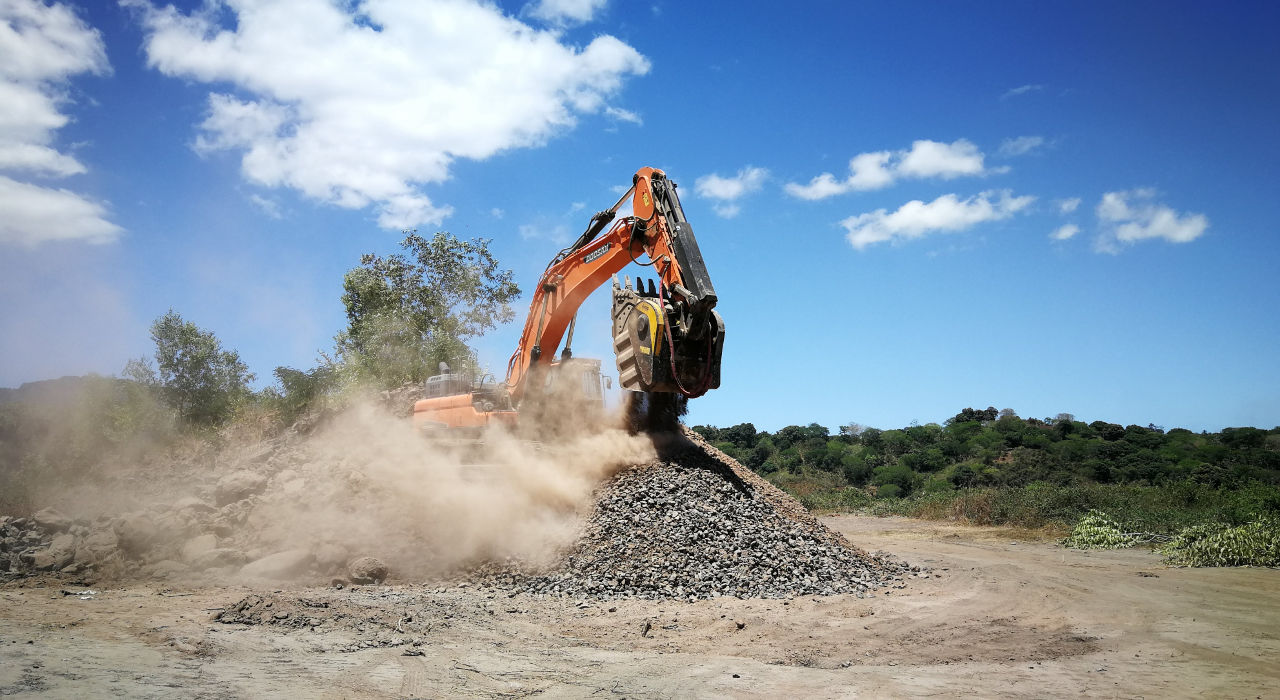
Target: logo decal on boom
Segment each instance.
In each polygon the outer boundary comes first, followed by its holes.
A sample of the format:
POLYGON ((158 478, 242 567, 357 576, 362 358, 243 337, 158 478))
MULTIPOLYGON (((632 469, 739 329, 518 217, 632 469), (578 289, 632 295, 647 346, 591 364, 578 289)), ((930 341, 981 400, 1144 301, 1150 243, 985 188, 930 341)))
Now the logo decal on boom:
POLYGON ((611 247, 611 242, 585 255, 583 259, 583 264, 588 264, 598 259, 607 253, 611 247))

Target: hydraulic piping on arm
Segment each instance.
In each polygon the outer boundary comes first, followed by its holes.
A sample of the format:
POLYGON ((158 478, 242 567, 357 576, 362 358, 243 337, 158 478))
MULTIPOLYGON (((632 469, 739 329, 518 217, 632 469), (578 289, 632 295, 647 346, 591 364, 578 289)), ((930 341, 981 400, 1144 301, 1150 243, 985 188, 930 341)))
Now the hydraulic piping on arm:
POLYGON ((507 386, 517 404, 540 385, 537 377, 551 368, 555 350, 585 299, 608 279, 613 278, 612 328, 621 388, 634 391, 676 393, 693 398, 719 386, 724 324, 716 309, 717 297, 692 228, 685 216, 674 185, 661 170, 645 167, 634 174, 632 187, 611 207, 594 215, 582 236, 552 259, 537 285, 523 334, 508 364, 507 386), (619 283, 614 275, 632 262, 654 267, 658 283, 619 283), (629 197, 632 202, 632 215, 615 221, 617 211, 629 197))
MULTIPOLYGON (((682 397, 695 398, 719 386, 725 325, 715 308, 718 300, 697 241, 679 201, 675 185, 661 170, 645 167, 634 173, 631 187, 611 207, 592 216, 585 231, 550 261, 536 285, 517 348, 509 359, 505 384, 498 385, 507 399, 502 416, 479 409, 492 404, 472 401, 465 425, 483 425, 500 418, 505 422, 537 418, 552 407, 551 396, 573 391, 593 393, 592 400, 601 403, 599 360, 573 357, 572 344, 577 311, 590 294, 608 280, 613 280, 611 313, 613 342, 622 390, 671 396, 670 405, 682 397), (631 263, 652 267, 658 280, 641 281, 620 283, 615 274, 631 263), (633 214, 619 219, 616 213, 630 197, 633 214), (586 386, 594 376, 594 391, 586 386), (565 346, 556 359, 562 339, 565 346)), ((436 410, 446 399, 420 400, 415 406, 415 423, 453 427, 462 419, 436 410)), ((449 396, 451 410, 465 411, 461 396, 449 396)))

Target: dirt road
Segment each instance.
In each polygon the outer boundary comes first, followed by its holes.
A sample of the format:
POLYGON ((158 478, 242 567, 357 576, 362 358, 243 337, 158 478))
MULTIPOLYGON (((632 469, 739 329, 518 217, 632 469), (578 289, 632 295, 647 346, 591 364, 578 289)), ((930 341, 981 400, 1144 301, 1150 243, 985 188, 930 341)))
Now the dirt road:
POLYGON ((779 600, 716 599, 702 602, 588 601, 529 597, 492 589, 417 585, 259 589, 136 585, 120 588, 46 579, 0 588, 0 696, 207 698, 242 697, 758 697, 1277 697, 1280 682, 1280 571, 1251 569, 1168 569, 1149 551, 1075 553, 1011 530, 958 527, 920 521, 839 516, 824 521, 863 548, 886 550, 933 572, 866 599, 849 596, 779 600))

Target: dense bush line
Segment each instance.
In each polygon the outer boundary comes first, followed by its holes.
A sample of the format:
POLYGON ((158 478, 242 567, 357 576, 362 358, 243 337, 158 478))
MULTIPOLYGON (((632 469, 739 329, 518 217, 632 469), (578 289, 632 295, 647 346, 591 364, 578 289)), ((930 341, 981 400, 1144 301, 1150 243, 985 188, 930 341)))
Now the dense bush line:
POLYGON ((1171 564, 1193 566, 1280 565, 1280 429, 1229 428, 1217 433, 1079 421, 1066 413, 1047 419, 1019 418, 1012 410, 966 408, 942 424, 914 425, 893 431, 843 425, 835 436, 821 425, 789 426, 774 433, 758 431, 750 423, 724 428, 697 426, 694 430, 796 497, 809 509, 821 512, 859 512, 956 521, 980 525, 1009 525, 1071 532, 1064 545, 1082 548, 1115 548, 1168 541, 1161 550, 1171 564))
POLYGON ((694 429, 731 456, 778 483, 797 484, 806 480, 829 487, 865 487, 880 498, 904 497, 978 487, 1018 487, 1041 482, 1063 486, 1085 484, 1157 485, 1190 482, 1211 488, 1235 488, 1251 483, 1280 484, 1280 427, 1265 430, 1251 427, 1228 428, 1218 433, 1195 433, 1185 429, 1079 421, 1067 413, 1046 419, 1021 418, 1011 411, 965 409, 941 425, 934 423, 889 430, 843 425, 834 436, 823 425, 789 426, 775 432, 757 431, 750 422, 726 428, 697 425, 694 429))

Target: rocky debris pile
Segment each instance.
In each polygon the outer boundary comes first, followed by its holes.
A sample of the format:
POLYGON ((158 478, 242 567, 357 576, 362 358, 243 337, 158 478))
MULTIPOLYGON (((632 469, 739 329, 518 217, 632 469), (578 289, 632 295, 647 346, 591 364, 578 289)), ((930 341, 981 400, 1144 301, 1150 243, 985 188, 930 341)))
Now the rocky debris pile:
POLYGON ((865 594, 884 586, 902 587, 903 578, 921 570, 882 554, 867 554, 818 522, 797 502, 688 431, 653 462, 624 471, 602 487, 582 535, 552 570, 536 573, 521 571, 517 565, 489 574, 498 585, 530 593, 546 593, 609 599, 622 597, 700 599, 721 596, 783 598, 802 595, 865 594))
POLYGON ((0 515, 0 577, 11 578, 30 572, 60 572, 76 573, 107 563, 118 561, 121 538, 112 530, 110 519, 86 520, 74 520, 48 507, 26 518, 0 515))
POLYGON ((26 517, 0 516, 0 580, 43 574, 91 575, 99 579, 148 578, 167 580, 189 578, 254 581, 277 581, 323 577, 345 573, 350 556, 342 547, 323 542, 301 549, 264 540, 259 536, 271 513, 305 487, 294 467, 306 457, 297 439, 276 439, 220 455, 224 464, 201 473, 176 464, 191 496, 134 506, 125 512, 106 514, 90 519, 69 517, 50 507, 26 517))

